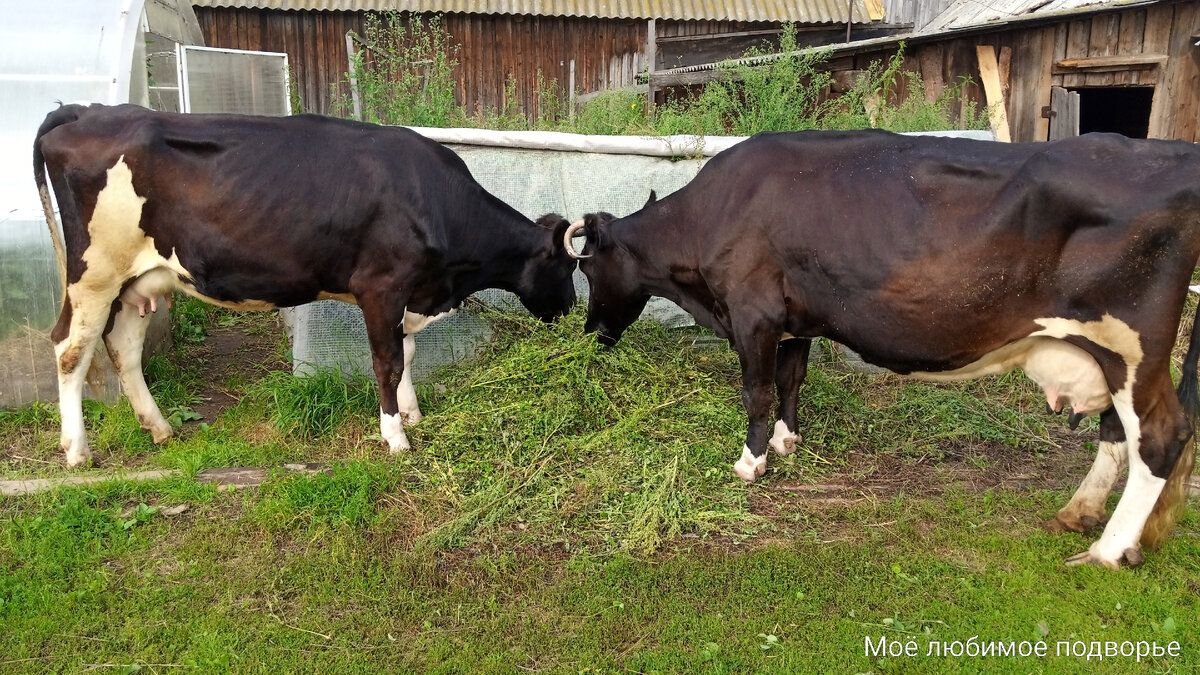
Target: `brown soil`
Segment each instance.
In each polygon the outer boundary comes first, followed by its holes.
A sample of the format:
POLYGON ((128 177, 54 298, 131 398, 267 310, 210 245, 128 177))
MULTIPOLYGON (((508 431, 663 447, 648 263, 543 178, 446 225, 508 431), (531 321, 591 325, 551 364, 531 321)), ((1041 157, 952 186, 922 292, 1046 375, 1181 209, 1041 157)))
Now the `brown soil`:
POLYGON ((225 410, 237 404, 243 393, 229 388, 226 383, 244 383, 260 378, 265 371, 291 370, 291 364, 279 356, 279 332, 257 322, 254 330, 245 330, 242 326, 211 327, 205 340, 196 352, 196 357, 204 366, 203 388, 200 394, 202 401, 192 408, 207 422, 211 423, 225 410))

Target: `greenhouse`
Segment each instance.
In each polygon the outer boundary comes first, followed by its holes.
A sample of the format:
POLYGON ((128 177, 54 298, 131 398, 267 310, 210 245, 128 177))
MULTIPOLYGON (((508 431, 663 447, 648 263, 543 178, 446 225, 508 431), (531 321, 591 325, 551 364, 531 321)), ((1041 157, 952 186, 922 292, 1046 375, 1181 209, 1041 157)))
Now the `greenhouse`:
POLYGON ((69 3, 19 3, 6 7, 6 20, 0 27, 0 38, 6 46, 0 73, 0 96, 6 103, 0 110, 0 236, 0 408, 20 405, 36 400, 53 400, 57 394, 53 351, 47 334, 58 316, 61 291, 55 259, 40 202, 30 172, 31 144, 40 121, 59 102, 148 103, 143 31, 143 0, 81 0, 69 3))

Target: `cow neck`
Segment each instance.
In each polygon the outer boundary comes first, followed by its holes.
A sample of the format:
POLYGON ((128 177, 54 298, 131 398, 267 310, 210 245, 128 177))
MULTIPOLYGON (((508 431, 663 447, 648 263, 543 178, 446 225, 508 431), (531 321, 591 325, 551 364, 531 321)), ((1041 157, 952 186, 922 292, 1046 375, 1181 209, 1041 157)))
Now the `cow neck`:
POLYGON ((677 285, 674 280, 673 269, 695 269, 698 264, 696 249, 688 239, 686 228, 682 227, 679 220, 662 218, 653 208, 612 223, 612 235, 614 244, 624 249, 624 254, 629 257, 639 271, 640 280, 643 290, 651 294, 674 300, 678 293, 677 285))
POLYGON ((541 252, 546 234, 543 229, 497 198, 489 194, 487 200, 492 208, 471 214, 471 222, 466 224, 467 228, 486 227, 486 236, 475 236, 475 232, 468 232, 463 236, 450 238, 457 244, 450 246, 448 266, 458 270, 455 274, 455 285, 463 297, 487 288, 498 288, 520 294, 525 290, 519 288, 526 264, 541 252))

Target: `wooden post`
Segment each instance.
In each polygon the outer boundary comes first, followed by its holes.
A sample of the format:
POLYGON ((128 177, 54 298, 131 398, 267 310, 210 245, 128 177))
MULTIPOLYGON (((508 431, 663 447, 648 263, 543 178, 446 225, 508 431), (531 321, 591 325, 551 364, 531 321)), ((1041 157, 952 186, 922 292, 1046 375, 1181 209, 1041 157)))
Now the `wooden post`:
POLYGON ((353 38, 355 35, 353 31, 348 31, 345 36, 345 40, 348 59, 348 73, 350 82, 351 92, 352 110, 354 118, 359 121, 363 121, 363 116, 359 94, 356 68, 354 58, 354 42, 353 38))
POLYGON ((1003 85, 1000 80, 999 71, 995 49, 989 45, 980 45, 976 47, 982 83, 987 98, 989 117, 992 129, 998 141, 1005 142, 1011 142, 1011 135, 1007 117, 1003 85))
POLYGON ((575 59, 570 59, 569 64, 569 118, 572 122, 575 120, 577 100, 576 102, 575 76, 575 59))
POLYGON ((847 0, 847 9, 848 13, 847 17, 846 36, 846 41, 847 43, 851 42, 851 32, 853 20, 853 4, 854 0, 847 0))
POLYGON ((656 26, 655 19, 652 18, 648 20, 647 31, 647 45, 648 77, 646 111, 648 117, 653 115, 655 102, 655 90, 654 75, 656 68, 657 53, 656 42, 656 26))

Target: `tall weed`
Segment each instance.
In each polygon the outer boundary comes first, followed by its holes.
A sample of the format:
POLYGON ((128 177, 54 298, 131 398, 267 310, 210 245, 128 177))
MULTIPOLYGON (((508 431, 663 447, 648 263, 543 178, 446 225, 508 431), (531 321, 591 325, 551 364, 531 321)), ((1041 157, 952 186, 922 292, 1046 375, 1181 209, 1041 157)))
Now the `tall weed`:
MULTIPOLYGON (((459 47, 436 17, 426 21, 416 14, 405 22, 397 11, 369 17, 362 48, 353 56, 363 119, 376 123, 450 127, 466 126, 510 130, 541 129, 605 135, 654 135, 661 134, 750 135, 763 131, 876 128, 907 131, 986 127, 986 114, 972 101, 962 101, 968 80, 946 88, 934 99, 929 101, 918 73, 903 71, 904 44, 890 60, 873 62, 848 92, 834 97, 829 93, 833 79, 825 69, 829 51, 800 49, 794 25, 784 24, 777 55, 755 49, 717 68, 728 76, 664 102, 651 113, 641 92, 615 91, 592 98, 576 114, 557 81, 537 73, 534 110, 523 110, 517 78, 508 75, 500 106, 469 111, 455 104, 454 93, 459 47), (907 87, 900 87, 901 77, 907 80, 907 87)), ((335 112, 346 117, 352 115, 352 101, 343 96, 335 112)))
MULTIPOLYGON (((462 126, 466 116, 454 100, 454 73, 459 64, 457 57, 460 48, 441 27, 440 18, 435 16, 426 21, 419 14, 406 23, 399 12, 391 11, 381 15, 369 14, 366 20, 365 37, 352 58, 363 121, 385 124, 442 127, 462 126)), ((343 96, 335 107, 336 114, 347 117, 353 116, 354 106, 349 96, 343 96)), ((351 77, 348 72, 346 78, 349 83, 351 77)))

